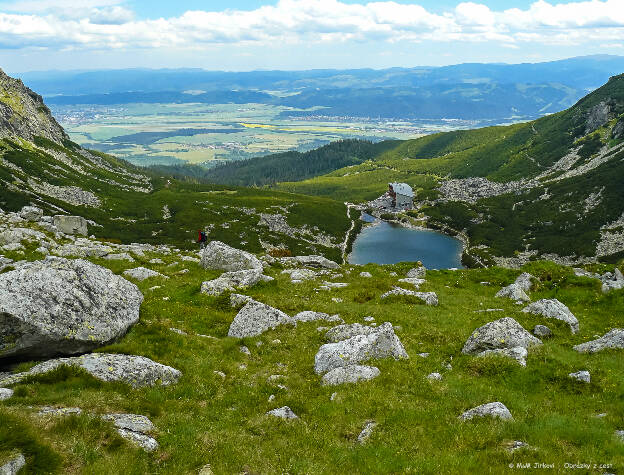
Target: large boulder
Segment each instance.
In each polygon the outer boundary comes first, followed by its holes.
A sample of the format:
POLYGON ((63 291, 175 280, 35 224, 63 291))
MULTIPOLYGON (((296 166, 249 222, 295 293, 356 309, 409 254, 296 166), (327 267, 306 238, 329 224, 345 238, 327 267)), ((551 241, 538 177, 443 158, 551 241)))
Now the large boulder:
POLYGON ((12 271, 0 275, 0 358, 15 357, 32 359, 57 355, 82 353, 110 343, 124 335, 130 327, 138 321, 143 296, 136 286, 107 269, 84 260, 71 260, 55 257, 49 257, 44 260, 25 264, 12 271))
POLYGON ((39 231, 27 228, 10 228, 0 232, 0 246, 12 244, 18 244, 24 241, 36 241, 41 242, 45 240, 46 238, 45 234, 39 231))
POLYGON ((419 266, 421 267, 416 267, 409 270, 406 276, 408 278, 423 279, 425 278, 427 269, 423 266, 419 266))
POLYGON ((62 366, 79 367, 96 378, 108 382, 120 381, 128 384, 135 388, 149 386, 160 385, 164 386, 176 383, 181 376, 181 372, 171 367, 157 363, 148 358, 131 355, 99 353, 94 353, 75 357, 59 358, 40 363, 24 373, 13 374, 0 379, 0 388, 16 384, 30 376, 44 374, 62 366))
POLYGON ((203 251, 201 257, 200 265, 206 269, 222 270, 227 271, 237 271, 253 269, 263 270, 263 266, 261 261, 257 257, 250 253, 242 250, 236 249, 220 241, 211 241, 203 251))
POLYGON ((537 281, 537 278, 532 275, 528 273, 524 272, 516 279, 514 283, 518 286, 525 292, 529 292, 531 289, 534 281, 537 281))
POLYGON ((233 292, 237 289, 243 289, 254 286, 261 281, 271 281, 273 278, 263 275, 262 269, 250 269, 245 270, 226 272, 219 277, 212 280, 203 282, 201 288, 201 292, 208 295, 217 296, 227 291, 233 292))
POLYGON ((476 417, 487 417, 498 418, 504 420, 509 420, 514 419, 506 406, 500 402, 492 402, 478 406, 463 413, 459 418, 462 420, 470 420, 476 417))
POLYGON ((595 340, 574 346, 575 350, 581 353, 593 353, 608 349, 624 349, 624 329, 613 329, 603 336, 595 340))
POLYGON ((328 259, 322 256, 314 255, 304 256, 287 257, 281 258, 281 262, 285 265, 300 265, 306 267, 310 267, 332 269, 338 269, 339 265, 335 262, 328 259))
POLYGON ((560 320, 568 324, 572 333, 577 333, 579 329, 579 323, 576 317, 571 312, 568 307, 556 299, 542 299, 531 304, 522 310, 525 313, 535 314, 544 316, 546 318, 550 318, 560 320))
POLYGON ((526 349, 533 345, 537 345, 542 343, 540 340, 532 335, 526 330, 515 320, 509 317, 505 317, 487 324, 474 330, 462 349, 462 353, 467 354, 478 354, 490 350, 509 349, 521 347, 526 349))
POLYGON ((496 293, 495 297, 500 298, 508 298, 517 301, 530 302, 530 297, 526 293, 521 284, 513 283, 508 286, 503 288, 496 293))
POLYGON ((368 326, 357 323, 354 324, 344 324, 336 326, 328 331, 325 336, 327 341, 334 343, 348 339, 358 335, 369 335, 379 330, 378 327, 368 326))
POLYGON ((86 236, 88 232, 87 222, 85 218, 78 216, 55 215, 53 223, 56 228, 63 233, 68 234, 74 235, 76 234, 86 236))
POLYGON ((37 207, 33 206, 24 206, 19 213, 20 217, 26 220, 35 222, 40 220, 43 216, 43 210, 37 207))
POLYGON ((377 328, 375 332, 368 335, 358 335, 336 343, 329 343, 321 346, 315 357, 315 373, 320 374, 328 372, 335 368, 353 365, 372 359, 391 357, 397 359, 409 357, 395 333, 391 323, 387 322, 377 328))
POLYGON ((278 326, 284 324, 296 325, 296 321, 292 317, 277 309, 251 299, 238 313, 231 324, 228 332, 228 336, 239 338, 250 337, 259 335, 270 329, 274 329, 278 326))

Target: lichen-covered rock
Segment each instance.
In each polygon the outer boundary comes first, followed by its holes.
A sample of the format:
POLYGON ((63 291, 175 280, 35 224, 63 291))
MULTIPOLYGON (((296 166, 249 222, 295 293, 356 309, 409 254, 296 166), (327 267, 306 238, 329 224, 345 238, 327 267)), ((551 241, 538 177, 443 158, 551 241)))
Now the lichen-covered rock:
POLYGON ((317 321, 322 320, 335 323, 336 322, 344 323, 344 320, 338 315, 330 315, 326 313, 310 311, 302 311, 295 315, 293 319, 298 322, 306 322, 317 321))
POLYGON ((60 407, 60 408, 49 406, 44 406, 40 408, 39 407, 38 416, 64 416, 79 415, 83 412, 81 408, 77 407, 60 407))
POLYGON ((462 420, 470 420, 476 417, 488 417, 497 418, 505 420, 509 420, 514 419, 506 406, 500 402, 491 402, 478 406, 463 413, 459 418, 462 420))
POLYGON ((325 373, 335 368, 357 364, 371 359, 391 357, 397 359, 409 357, 395 333, 391 323, 386 322, 369 335, 358 335, 336 343, 323 344, 315 356, 315 373, 320 374, 325 373))
POLYGON ((591 376, 589 372, 587 371, 580 371, 572 373, 571 373, 567 376, 578 381, 586 383, 590 383, 591 381, 591 376))
POLYGON ((435 373, 430 373, 427 377, 428 380, 435 381, 440 381, 443 379, 441 374, 437 372, 433 372, 435 373))
POLYGON ((141 281, 145 280, 149 278, 156 277, 168 278, 168 277, 160 273, 144 267, 136 267, 138 268, 129 269, 124 271, 122 275, 141 281))
POLYGON ((486 350, 479 353, 475 356, 480 357, 490 355, 499 355, 508 357, 513 359, 517 361, 521 366, 526 366, 526 358, 528 354, 527 349, 521 346, 517 346, 515 347, 490 350, 486 350))
POLYGON ((55 257, 49 257, 44 260, 25 264, 12 271, 0 275, 0 359, 6 357, 23 357, 36 358, 84 352, 111 343, 125 334, 129 328, 138 321, 143 296, 136 286, 107 269, 84 260, 71 260, 55 257))
POLYGON ((294 419, 298 419, 298 416, 287 406, 283 406, 283 407, 271 410, 267 412, 267 414, 275 417, 287 420, 294 419))
POLYGON ((6 388, 0 388, 0 401, 3 401, 8 399, 12 397, 14 393, 13 390, 6 388))
POLYGON ((364 444, 369 439, 372 434, 374 429, 377 425, 378 424, 374 421, 367 421, 363 429, 358 436, 357 441, 360 445, 364 444))
POLYGON ((39 231, 27 228, 10 228, 0 232, 0 246, 11 244, 19 244, 23 241, 34 241, 41 242, 45 240, 46 238, 45 234, 39 231))
POLYGON ((78 216, 55 215, 54 218, 53 225, 61 232, 65 234, 76 235, 81 235, 86 236, 88 233, 88 228, 86 219, 82 217, 78 216))
POLYGON ((239 311, 229 328, 228 336, 239 338, 250 337, 259 335, 270 329, 275 329, 277 326, 285 324, 296 325, 296 321, 291 317, 279 310, 252 299, 239 311))
POLYGON ((231 307, 240 307, 253 300, 251 297, 242 294, 234 293, 230 295, 230 303, 231 307))
POLYGON ((426 276, 426 271, 427 271, 426 267, 422 266, 420 267, 416 267, 409 270, 406 276, 408 278, 424 279, 426 276))
POLYGON ((393 296, 409 296, 417 298, 423 301, 427 305, 438 306, 438 300, 436 292, 421 292, 413 291, 397 287, 395 287, 391 290, 381 295, 381 298, 384 299, 393 296))
POLYGON ((579 329, 579 323, 577 319, 565 305, 556 299, 542 299, 531 304, 522 310, 525 313, 530 313, 544 316, 546 318, 556 319, 564 322, 569 325, 572 333, 577 333, 579 329))
POLYGON ((522 286, 516 283, 513 283, 508 286, 503 288, 496 293, 495 297, 500 298, 509 298, 515 301, 529 302, 530 298, 523 289, 522 286))
POLYGON ((0 466, 0 475, 17 475, 20 470, 26 465, 25 457, 21 454, 17 454, 9 459, 7 462, 0 466))
POLYGON ((155 439, 145 434, 121 428, 117 429, 117 431, 120 435, 134 444, 140 447, 147 452, 151 452, 158 449, 159 445, 155 439))
POLYGON ((243 289, 251 287, 262 281, 270 281, 274 279, 262 274, 262 269, 248 269, 250 270, 233 271, 224 273, 218 278, 208 281, 203 282, 201 288, 201 293, 214 296, 218 296, 225 292, 232 292, 238 289, 243 289))
POLYGON ((37 207, 33 206, 24 206, 19 213, 20 217, 28 221, 36 222, 40 220, 43 216, 43 210, 37 207))
POLYGON ((549 327, 542 325, 535 325, 533 332, 534 335, 539 338, 547 338, 551 336, 552 336, 552 332, 549 327))
POLYGON ((375 367, 358 365, 350 365, 348 366, 336 368, 328 372, 322 377, 322 385, 338 385, 348 383, 356 383, 362 381, 372 380, 380 375, 379 369, 375 367))
POLYGON ((113 414, 106 414, 101 416, 103 420, 112 421, 115 427, 129 430, 135 432, 145 433, 154 430, 154 426, 150 419, 143 415, 120 413, 113 414))
POLYGON ((0 388, 19 383, 30 376, 42 374, 52 371, 61 366, 68 366, 81 368, 96 378, 108 382, 121 381, 134 387, 153 386, 158 384, 164 386, 176 383, 181 376, 181 372, 171 367, 157 363, 145 357, 131 355, 98 353, 94 353, 75 357, 54 359, 38 364, 26 372, 10 375, 0 379, 0 388))
POLYGON ((332 269, 338 269, 339 265, 335 262, 328 259, 322 256, 314 255, 308 256, 301 256, 287 257, 281 258, 281 262, 285 265, 300 265, 306 267, 310 267, 332 269))
POLYGON ((255 256, 251 253, 234 248, 220 241, 211 241, 202 252, 200 264, 203 268, 208 269, 223 270, 228 272, 255 269, 263 270, 262 262, 255 256))
POLYGON ((541 344, 542 342, 527 331, 516 321, 512 318, 506 317, 486 324, 474 330, 462 349, 462 353, 467 354, 477 354, 487 350, 508 349, 519 347, 528 348, 533 345, 541 344))
POLYGON ((595 340, 574 346, 575 350, 582 353, 593 353, 608 349, 624 349, 624 329, 613 329, 603 336, 595 340))
POLYGON ((520 287, 524 292, 529 292, 531 289, 534 281, 538 280, 532 275, 528 273, 524 272, 516 279, 514 283, 520 287))
POLYGON ((326 333, 325 337, 328 342, 333 342, 333 343, 345 340, 358 335, 369 335, 379 330, 377 327, 363 325, 358 323, 354 324, 345 324, 339 325, 331 329, 326 333))
POLYGON ((105 256, 104 257, 105 260, 124 260, 129 262, 133 262, 135 261, 133 257, 129 254, 127 253, 116 253, 112 254, 109 254, 105 256))

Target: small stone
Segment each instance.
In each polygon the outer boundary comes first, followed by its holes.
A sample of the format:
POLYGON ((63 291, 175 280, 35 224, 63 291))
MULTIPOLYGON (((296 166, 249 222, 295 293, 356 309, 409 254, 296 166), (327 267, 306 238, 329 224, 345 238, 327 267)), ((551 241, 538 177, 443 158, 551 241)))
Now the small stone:
POLYGON ((246 346, 241 346, 239 349, 240 352, 248 356, 251 356, 251 353, 248 347, 246 346))
POLYGON ((378 424, 374 421, 367 421, 363 429, 359 435, 358 434, 357 442, 360 444, 364 444, 370 437, 371 436, 374 429, 377 425, 378 424))
POLYGON ((586 383, 590 383, 591 381, 591 377, 589 372, 587 371, 578 371, 580 372, 571 373, 567 376, 578 381, 586 383))
POLYGON ((278 345, 282 343, 281 340, 277 339, 275 339, 271 341, 272 344, 277 345, 278 345))
POLYGON ((338 395, 338 394, 339 393, 336 392, 332 393, 330 397, 330 401, 334 401, 338 395))
POLYGON ((9 459, 6 463, 0 466, 0 475, 17 475, 20 471, 26 464, 25 458, 22 454, 18 454, 9 459))
POLYGON ((128 440, 134 444, 142 448, 147 452, 151 452, 158 449, 159 445, 155 439, 147 435, 129 430, 121 428, 117 429, 117 431, 122 437, 128 440))
POLYGON ((169 330, 180 335, 187 335, 189 334, 182 330, 177 328, 171 327, 169 330))
POLYGON ((509 420, 514 419, 505 405, 500 402, 493 402, 478 406, 463 413, 459 418, 462 420, 470 420, 476 417, 486 417, 499 418, 505 420, 509 420))
POLYGON ((428 380, 434 380, 441 381, 442 379, 442 375, 439 373, 436 372, 429 374, 427 377, 428 380))
POLYGON ((14 391, 10 389, 6 388, 0 388, 0 401, 3 401, 8 399, 12 397, 14 393, 14 391))
POLYGON ((154 426, 150 419, 143 415, 133 414, 122 414, 106 414, 101 416, 102 420, 112 421, 116 428, 129 430, 134 432, 145 433, 154 430, 154 426))
POLYGON ((536 325, 533 330, 533 334, 538 337, 541 338, 547 338, 551 336, 552 336, 552 332, 549 327, 542 325, 536 325))
POLYGON ((199 470, 198 475, 214 475, 210 464, 206 464, 199 470))
POLYGON ((528 444, 522 441, 513 441, 508 444, 505 448, 508 452, 512 453, 518 450, 522 449, 526 449, 530 447, 528 444))
POLYGON ((287 406, 283 406, 283 407, 271 410, 267 412, 267 414, 275 417, 287 420, 294 419, 298 419, 298 416, 287 406))
POLYGON ((38 415, 43 416, 47 415, 58 416, 79 415, 82 413, 82 409, 77 407, 61 408, 56 408, 48 406, 45 406, 40 408, 38 415))
POLYGON ((422 358, 426 358, 429 357, 430 353, 419 353, 416 355, 422 358))
POLYGON ((268 399, 268 402, 270 402, 274 401, 276 397, 275 396, 274 394, 271 394, 268 399))
POLYGON ((375 321, 375 318, 371 316, 367 316, 366 318, 365 316, 363 320, 367 322, 371 322, 375 321))
POLYGON ((223 379, 227 378, 226 377, 226 374, 224 372, 220 371, 213 371, 213 373, 219 376, 223 379))
POLYGON ((366 278, 371 278, 372 276, 372 274, 368 272, 362 272, 358 275, 361 277, 366 278))

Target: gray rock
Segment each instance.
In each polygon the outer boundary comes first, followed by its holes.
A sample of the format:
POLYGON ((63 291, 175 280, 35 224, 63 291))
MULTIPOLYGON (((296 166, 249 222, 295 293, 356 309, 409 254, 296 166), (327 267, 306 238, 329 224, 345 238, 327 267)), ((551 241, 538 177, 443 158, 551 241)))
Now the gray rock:
POLYGON ((620 441, 624 442, 624 430, 617 430, 615 433, 616 437, 620 439, 620 441))
POLYGON ((331 329, 326 333, 325 337, 328 342, 334 343, 348 339, 358 335, 369 335, 379 330, 374 327, 356 323, 354 324, 345 324, 339 325, 331 329))
POLYGON ((262 274, 262 269, 251 269, 247 270, 225 272, 219 277, 210 281, 203 282, 201 288, 201 293, 214 296, 218 296, 225 292, 232 292, 238 289, 243 289, 251 287, 262 281, 269 281, 274 279, 262 274))
POLYGON ((368 272, 360 272, 359 276, 365 278, 372 278, 372 274, 368 272))
POLYGON ((440 381, 442 380, 442 376, 440 373, 434 372, 435 373, 430 373, 427 377, 428 380, 433 380, 440 381))
POLYGON ((62 358, 46 361, 35 366, 26 372, 11 375, 0 379, 0 388, 19 383, 30 376, 47 373, 63 365, 81 368, 96 378, 108 382, 120 381, 135 387, 153 386, 159 384, 164 386, 176 383, 181 376, 181 372, 171 367, 157 363, 145 357, 119 354, 94 353, 76 357, 62 358))
POLYGON ((44 260, 25 264, 12 271, 0 275, 0 357, 27 357, 32 358, 47 357, 59 354, 72 354, 84 352, 111 343, 125 334, 129 328, 138 321, 143 296, 136 286, 105 268, 83 260, 71 260, 55 257, 49 257, 44 260))
POLYGON ((116 430, 120 435, 134 444, 140 447, 147 452, 151 452, 158 449, 159 445, 155 439, 147 435, 129 430, 120 428, 116 430))
POLYGON ((38 415, 43 416, 63 416, 78 415, 82 414, 82 409, 77 407, 73 407, 57 408, 49 406, 44 406, 39 409, 38 415))
POLYGON ((233 307, 237 307, 242 306, 249 302, 253 300, 251 297, 245 295, 234 293, 230 295, 230 305, 233 307))
POLYGON ((549 327, 542 325, 536 325, 533 330, 533 334, 537 337, 542 338, 547 338, 552 336, 552 332, 549 327))
POLYGON ((381 295, 381 298, 384 299, 393 296, 410 296, 415 297, 421 300, 427 305, 438 306, 438 300, 437 296, 435 292, 421 292, 413 291, 397 287, 395 287, 391 290, 381 295))
POLYGON ((422 266, 420 267, 416 267, 409 270, 406 276, 408 278, 424 279, 426 276, 426 271, 427 271, 426 267, 422 266))
POLYGON ((251 356, 251 353, 248 347, 243 345, 239 349, 240 352, 248 356, 251 356))
POLYGON ((24 241, 37 241, 41 242, 46 240, 46 235, 42 232, 26 228, 10 228, 0 232, 0 246, 3 246, 13 244, 19 244, 24 241))
POLYGON ((513 419, 512 415, 505 405, 500 402, 492 402, 478 406, 463 413, 459 418, 462 420, 470 420, 476 417, 486 417, 499 418, 505 420, 509 420, 513 419))
POLYGON ((348 366, 372 359, 392 357, 396 359, 409 357, 394 331, 391 323, 386 322, 369 335, 358 335, 336 343, 329 343, 321 346, 315 357, 315 372, 319 374, 327 372, 335 368, 348 366))
POLYGON ((297 322, 306 322, 317 321, 322 320, 330 322, 335 322, 344 323, 344 320, 338 315, 330 315, 326 313, 310 311, 301 311, 292 318, 297 322))
POLYGON ((136 267, 138 268, 129 269, 123 272, 123 276, 124 275, 137 280, 142 281, 154 277, 161 277, 167 279, 168 277, 160 273, 144 267, 136 267))
POLYGON ((223 270, 228 272, 253 269, 263 270, 262 262, 255 256, 248 252, 231 247, 224 243, 219 241, 211 241, 202 252, 200 264, 203 268, 208 269, 223 270))
POLYGON ((298 419, 298 416, 287 406, 283 406, 283 407, 271 410, 267 412, 267 414, 275 417, 287 420, 294 419, 298 419))
POLYGON ((603 275, 599 277, 602 282, 602 290, 604 294, 612 290, 618 290, 624 288, 624 277, 619 269, 616 267, 614 273, 607 272, 603 275))
POLYGON ((150 264, 164 264, 164 261, 162 259, 158 258, 154 258, 149 261, 150 264))
POLYGON ((101 416, 101 418, 108 421, 112 421, 116 428, 124 429, 135 432, 145 433, 154 430, 154 426, 150 419, 143 415, 118 413, 120 414, 106 414, 101 416))
POLYGON ((567 376, 578 381, 586 383, 590 383, 591 381, 591 376, 589 372, 587 371, 578 371, 580 372, 571 373, 567 376))
POLYGON ((519 284, 513 283, 508 286, 503 288, 496 293, 495 297, 500 298, 508 298, 517 301, 529 302, 530 298, 519 284))
POLYGON ((13 390, 6 388, 0 388, 0 401, 3 401, 8 399, 12 397, 14 393, 13 390))
POLYGON ((20 217, 25 220, 35 222, 39 221, 43 216, 43 210, 37 207, 31 206, 24 206, 19 213, 20 217))
POLYGON ((109 260, 123 260, 131 262, 135 262, 134 258, 127 253, 115 253, 113 254, 109 254, 105 256, 104 255, 104 259, 109 260))
POLYGON ((524 292, 528 292, 532 289, 533 281, 537 281, 537 279, 532 275, 528 273, 524 272, 516 279, 514 283, 520 287, 524 292))
POLYGON ((289 274, 292 282, 299 282, 316 278, 319 275, 315 271, 307 269, 289 269, 282 271, 282 274, 289 274))
POLYGON ((74 235, 79 235, 88 236, 88 227, 86 219, 82 217, 78 216, 55 215, 54 218, 53 225, 61 232, 65 234, 74 235))
POLYGON ((521 366, 526 366, 526 358, 528 354, 527 349, 521 346, 516 347, 499 349, 489 350, 485 350, 475 356, 479 357, 486 356, 491 354, 504 356, 509 357, 517 361, 521 366))
POLYGON ((286 265, 300 265, 306 267, 310 267, 330 269, 338 269, 339 265, 335 262, 328 259, 322 256, 314 255, 306 256, 285 257, 280 259, 281 262, 286 265))
POLYGON ((624 329, 613 329, 603 336, 595 340, 574 346, 575 350, 582 353, 593 353, 601 351, 605 349, 624 349, 624 329))
POLYGON ((231 324, 228 332, 228 336, 239 338, 250 337, 259 335, 270 329, 275 329, 277 326, 285 324, 296 325, 296 321, 285 313, 279 310, 251 299, 238 313, 231 324))
POLYGON ((512 453, 518 450, 530 448, 529 444, 526 443, 522 441, 511 441, 505 448, 508 452, 512 453))
POLYGON ((20 470, 26 465, 26 460, 22 454, 17 454, 9 459, 7 462, 0 466, 0 475, 17 475, 20 470))
POLYGON ((354 383, 371 380, 379 376, 380 372, 378 368, 369 366, 355 365, 349 365, 351 366, 339 367, 334 369, 325 374, 322 379, 322 384, 328 386, 338 385, 348 383, 354 383))
POLYGON ((462 353, 467 354, 477 354, 487 350, 508 349, 519 347, 528 348, 533 345, 541 344, 542 342, 527 331, 516 321, 512 318, 506 317, 487 324, 474 330, 462 349, 462 353))
POLYGON ((426 282, 424 279, 414 278, 403 278, 398 280, 399 282, 406 283, 413 285, 417 288, 426 282))
POLYGON ((524 313, 528 313, 540 315, 546 318, 553 318, 564 322, 568 324, 573 334, 577 333, 579 329, 579 323, 576 318, 565 305, 556 299, 542 299, 531 304, 522 310, 524 313))
POLYGON ((360 444, 364 444, 370 437, 371 436, 374 429, 377 425, 378 424, 374 421, 367 421, 363 429, 359 435, 358 434, 357 442, 360 444))

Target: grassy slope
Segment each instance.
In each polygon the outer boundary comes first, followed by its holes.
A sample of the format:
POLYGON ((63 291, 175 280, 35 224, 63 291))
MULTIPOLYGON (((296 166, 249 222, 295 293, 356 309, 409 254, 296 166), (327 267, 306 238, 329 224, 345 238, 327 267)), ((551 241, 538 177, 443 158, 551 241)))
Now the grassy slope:
MULTIPOLYGON (((145 295, 140 322, 120 342, 101 350, 143 355, 184 371, 180 383, 170 387, 133 390, 122 384, 104 384, 71 369, 17 385, 15 397, 0 405, 0 452, 16 448, 24 452, 34 473, 44 460, 46 470, 57 473, 193 473, 208 462, 216 473, 470 473, 487 467, 494 473, 503 472, 510 462, 549 462, 562 469, 563 463, 576 461, 613 464, 616 471, 624 466, 623 446, 612 437, 615 430, 624 428, 621 406, 624 376, 620 351, 609 351, 594 355, 579 355, 570 347, 623 324, 621 310, 624 306, 624 290, 603 295, 596 281, 574 277, 570 270, 545 263, 533 263, 525 269, 542 278, 542 285, 532 293, 533 299, 555 297, 567 304, 580 321, 580 333, 573 337, 565 326, 523 313, 510 301, 493 298, 499 287, 513 281, 518 272, 504 269, 429 272, 423 290, 437 291, 441 303, 436 308, 405 300, 380 301, 379 296, 398 281, 389 272, 406 273, 410 265, 343 267, 337 280, 351 283, 346 289, 316 292, 317 282, 293 285, 276 267, 267 272, 277 280, 252 288, 246 293, 291 314, 308 309, 340 314, 348 323, 361 322, 366 315, 401 326, 397 332, 411 359, 403 361, 375 361, 383 375, 370 382, 338 387, 323 387, 313 371, 314 355, 324 340, 315 323, 299 324, 296 329, 283 327, 258 337, 239 341, 225 336, 236 311, 228 307, 227 298, 206 297, 198 292, 202 281, 217 275, 190 262, 167 267, 176 258, 168 257, 164 265, 149 265, 150 254, 139 263, 171 276, 171 280, 151 279, 138 284, 145 295), (527 369, 501 358, 478 359, 460 354, 464 342, 476 327, 502 316, 512 316, 528 329, 539 323, 550 325, 556 335, 542 346, 529 352, 527 369), (131 447, 114 433, 111 426, 88 416, 40 419, 27 407, 40 405, 79 406, 91 413, 123 411, 144 414, 153 419, 161 449, 151 456, 131 447), (515 417, 513 423, 488 420, 460 423, 456 416, 473 406, 496 400, 504 402, 515 417), (289 405, 302 419, 287 423, 264 416, 269 409, 289 405), (372 419, 379 423, 367 445, 360 446, 354 441, 367 420, 372 419), (538 449, 508 454, 502 447, 509 440, 523 440, 538 449), (588 369, 593 377, 590 385, 569 380, 567 373, 588 369), (444 374, 443 382, 427 382, 426 375, 437 370, 444 374), (240 343, 250 347, 251 358, 239 352, 240 343), (360 269, 373 273, 373 279, 359 278, 360 269), (285 375, 279 382, 266 381, 271 374, 285 375), (486 308, 503 308, 504 312, 476 313, 486 308), (173 274, 184 266, 192 271, 182 276, 173 274), (172 333, 170 326, 184 330, 188 335, 172 333), (444 364, 452 361, 453 370, 444 370, 444 364), (431 353, 425 360, 416 354, 423 352, 431 353), (207 339, 197 334, 212 335, 218 339, 207 339), (225 372, 224 380, 213 371, 225 372), (278 382, 289 389, 277 389, 278 382), (594 415, 607 412, 603 419, 594 415)), ((94 260, 118 273, 134 264, 94 260)))
MULTIPOLYGON (((101 238, 126 242, 168 243, 185 248, 195 246, 196 230, 210 225, 214 226, 209 238, 229 242, 254 252, 262 251, 260 240, 276 245, 284 244, 295 254, 323 253, 335 259, 339 258, 341 250, 310 245, 282 234, 269 233, 268 228, 257 226, 260 212, 285 214, 278 208, 291 206, 286 219, 291 226, 310 225, 333 237, 336 243, 341 242, 350 225, 344 204, 327 198, 297 195, 276 191, 214 185, 202 185, 170 180, 154 174, 152 181, 155 190, 150 193, 123 190, 116 186, 98 181, 95 177, 117 180, 122 183, 131 184, 103 169, 94 171, 90 176, 79 175, 72 169, 45 152, 34 149, 26 143, 5 142, 0 142, 3 159, 21 168, 22 174, 0 164, 0 178, 12 182, 17 178, 27 182, 29 177, 38 177, 56 186, 77 185, 84 189, 94 191, 103 202, 100 208, 70 205, 57 199, 45 197, 47 202, 94 221, 103 227, 90 227, 90 232, 101 238), (169 220, 163 220, 163 205, 168 206, 172 216, 169 220), (240 208, 254 208, 253 214, 242 213, 240 208)), ((0 206, 7 211, 17 210, 34 200, 28 194, 3 188, 0 192, 0 206)), ((144 173, 144 171, 108 155, 98 154, 104 160, 135 173, 144 173)), ((60 147, 45 141, 45 146, 78 158, 77 149, 60 147)), ((50 209, 45 203, 37 203, 45 209, 50 209)))

